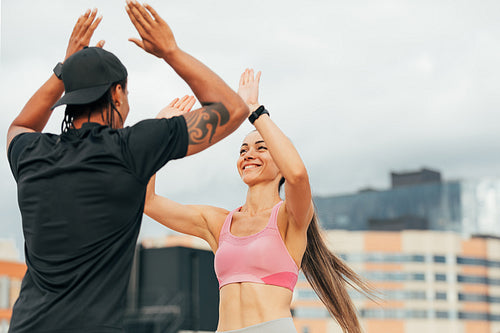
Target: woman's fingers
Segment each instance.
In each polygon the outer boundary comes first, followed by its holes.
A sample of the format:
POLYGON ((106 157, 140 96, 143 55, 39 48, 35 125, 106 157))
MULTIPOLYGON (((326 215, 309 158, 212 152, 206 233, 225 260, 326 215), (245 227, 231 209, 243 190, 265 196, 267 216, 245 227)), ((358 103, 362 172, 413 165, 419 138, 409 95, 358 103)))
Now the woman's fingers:
POLYGON ((176 98, 167 105, 170 107, 174 107, 175 105, 179 100, 179 98, 176 98))
POLYGON ((186 105, 185 110, 187 112, 191 111, 191 110, 194 105, 196 101, 196 100, 194 96, 191 96, 189 100, 189 103, 186 105))
POLYGON ((190 111, 195 102, 195 100, 194 96, 184 96, 186 97, 182 102, 179 108, 179 109, 183 111, 188 112, 190 111))
POLYGON ((258 86, 260 82, 261 72, 260 70, 259 73, 258 71, 255 79, 255 80, 258 86))

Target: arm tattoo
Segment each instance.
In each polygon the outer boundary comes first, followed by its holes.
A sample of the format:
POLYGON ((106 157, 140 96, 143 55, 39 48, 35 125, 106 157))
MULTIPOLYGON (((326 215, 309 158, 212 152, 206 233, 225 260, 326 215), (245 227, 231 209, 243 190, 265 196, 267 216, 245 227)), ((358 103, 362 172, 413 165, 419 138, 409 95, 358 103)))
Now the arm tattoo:
POLYGON ((189 145, 202 144, 208 136, 208 142, 210 143, 218 127, 226 124, 229 120, 230 114, 222 103, 214 103, 206 106, 197 112, 192 112, 185 114, 189 137, 189 145))

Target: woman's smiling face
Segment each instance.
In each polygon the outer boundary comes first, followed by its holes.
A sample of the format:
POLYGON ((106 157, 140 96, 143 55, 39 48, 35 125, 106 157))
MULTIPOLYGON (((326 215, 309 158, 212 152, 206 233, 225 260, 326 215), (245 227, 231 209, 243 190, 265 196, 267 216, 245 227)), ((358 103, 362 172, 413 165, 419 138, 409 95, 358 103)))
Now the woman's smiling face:
POLYGON ((272 181, 281 176, 279 170, 271 156, 262 137, 256 130, 246 136, 240 148, 240 154, 237 162, 237 166, 240 176, 245 183, 250 186, 263 181, 272 181))

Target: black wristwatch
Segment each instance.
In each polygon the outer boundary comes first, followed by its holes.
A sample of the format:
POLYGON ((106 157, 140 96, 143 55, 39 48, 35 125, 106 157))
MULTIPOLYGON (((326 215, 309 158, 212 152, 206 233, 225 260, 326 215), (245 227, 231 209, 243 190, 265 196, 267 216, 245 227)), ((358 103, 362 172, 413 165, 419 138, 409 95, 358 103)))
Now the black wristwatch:
POLYGON ((60 62, 58 62, 54 68, 53 71, 56 76, 58 79, 62 79, 62 68, 63 64, 60 62))
POLYGON ((252 112, 248 118, 248 119, 252 125, 262 114, 266 114, 269 115, 269 113, 265 108, 263 105, 261 105, 253 112, 252 112))

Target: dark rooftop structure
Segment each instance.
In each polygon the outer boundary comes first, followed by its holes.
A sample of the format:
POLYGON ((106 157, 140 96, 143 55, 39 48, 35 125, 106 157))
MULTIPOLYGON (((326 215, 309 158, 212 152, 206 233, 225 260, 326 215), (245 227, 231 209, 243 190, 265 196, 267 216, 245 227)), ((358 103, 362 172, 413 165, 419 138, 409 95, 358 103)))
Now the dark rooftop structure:
POLYGON ((401 173, 391 172, 391 182, 392 188, 403 186, 423 184, 430 183, 441 183, 441 176, 440 172, 425 168, 420 169, 422 170, 411 172, 403 172, 401 173))

